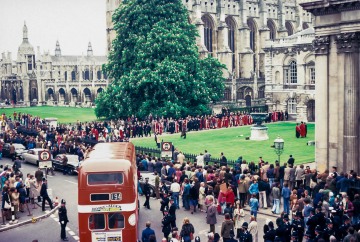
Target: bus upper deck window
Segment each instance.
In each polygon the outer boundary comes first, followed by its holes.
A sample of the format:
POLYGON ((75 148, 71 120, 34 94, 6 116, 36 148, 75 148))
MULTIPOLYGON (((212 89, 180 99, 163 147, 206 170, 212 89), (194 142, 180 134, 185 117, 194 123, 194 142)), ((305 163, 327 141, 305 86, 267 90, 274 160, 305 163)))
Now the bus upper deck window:
POLYGON ((105 229, 105 215, 103 214, 93 214, 89 216, 89 229, 92 230, 101 230, 105 229))
POLYGON ((122 184, 123 182, 123 174, 119 172, 110 172, 108 173, 96 173, 88 174, 87 178, 88 180, 88 185, 109 185, 122 184))
POLYGON ((124 227, 124 216, 120 213, 109 213, 108 215, 108 219, 109 229, 125 228, 124 227))

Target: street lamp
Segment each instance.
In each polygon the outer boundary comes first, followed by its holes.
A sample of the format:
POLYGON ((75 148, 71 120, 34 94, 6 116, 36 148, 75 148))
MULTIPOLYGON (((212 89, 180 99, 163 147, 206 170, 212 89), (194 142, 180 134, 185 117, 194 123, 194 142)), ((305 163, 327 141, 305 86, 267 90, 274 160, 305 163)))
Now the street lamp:
POLYGON ((278 136, 274 141, 274 150, 277 155, 278 155, 278 160, 280 164, 280 157, 284 150, 284 140, 278 136))

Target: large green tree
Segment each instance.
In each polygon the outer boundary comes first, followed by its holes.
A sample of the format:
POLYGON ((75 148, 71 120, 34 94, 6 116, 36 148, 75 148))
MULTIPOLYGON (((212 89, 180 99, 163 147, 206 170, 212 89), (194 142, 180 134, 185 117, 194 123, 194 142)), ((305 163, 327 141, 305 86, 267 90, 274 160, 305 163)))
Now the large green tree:
POLYGON ((133 114, 139 117, 143 117, 150 114, 161 116, 175 117, 205 113, 209 111, 208 104, 212 101, 217 101, 222 97, 224 88, 222 73, 224 66, 218 60, 211 57, 200 59, 196 43, 197 32, 194 25, 188 23, 188 13, 180 0, 127 0, 116 10, 113 16, 114 28, 117 34, 116 39, 112 42, 113 50, 109 53, 108 62, 105 66, 105 70, 112 82, 107 89, 96 99, 96 115, 110 118, 125 117, 133 114))

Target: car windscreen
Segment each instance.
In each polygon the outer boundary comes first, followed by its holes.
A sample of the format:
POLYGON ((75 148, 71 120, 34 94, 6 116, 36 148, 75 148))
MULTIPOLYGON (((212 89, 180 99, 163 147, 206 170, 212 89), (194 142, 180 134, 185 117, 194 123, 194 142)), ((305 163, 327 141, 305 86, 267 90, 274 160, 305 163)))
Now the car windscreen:
POLYGON ((120 172, 109 172, 105 173, 91 173, 87 175, 88 186, 89 185, 111 185, 122 184, 123 182, 123 174, 120 172))

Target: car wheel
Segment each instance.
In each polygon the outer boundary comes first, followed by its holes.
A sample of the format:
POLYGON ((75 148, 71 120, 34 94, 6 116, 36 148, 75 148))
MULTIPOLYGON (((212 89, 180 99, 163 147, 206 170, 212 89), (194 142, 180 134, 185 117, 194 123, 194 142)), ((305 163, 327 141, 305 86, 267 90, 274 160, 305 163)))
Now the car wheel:
POLYGON ((68 174, 71 175, 75 172, 73 171, 75 170, 71 169, 69 171, 68 169, 68 174))

